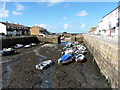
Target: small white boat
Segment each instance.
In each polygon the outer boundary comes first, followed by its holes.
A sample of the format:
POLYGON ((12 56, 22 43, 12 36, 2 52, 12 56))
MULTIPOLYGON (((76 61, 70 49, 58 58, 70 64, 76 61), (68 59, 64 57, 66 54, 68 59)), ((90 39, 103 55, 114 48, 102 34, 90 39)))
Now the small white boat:
POLYGON ((78 50, 86 50, 86 47, 82 45, 78 45, 76 46, 78 50))
POLYGON ((25 45, 24 48, 30 48, 32 46, 30 45, 25 45))
POLYGON ((13 48, 18 49, 18 48, 22 48, 23 46, 23 44, 15 44, 17 45, 13 46, 13 48))
POLYGON ((69 47, 73 46, 72 43, 70 43, 70 42, 66 44, 66 47, 69 47))
POLYGON ((34 43, 29 44, 32 46, 36 46, 38 44, 34 43))
POLYGON ((75 41, 74 44, 77 45, 79 44, 78 41, 75 41))
POLYGON ((39 64, 35 65, 36 69, 38 69, 42 70, 51 66, 52 64, 53 66, 53 64, 52 60, 46 60, 48 61, 44 61, 39 64))
POLYGON ((84 55, 83 54, 79 54, 75 57, 75 61, 78 62, 82 62, 84 59, 84 55))
POLYGON ((72 48, 67 48, 65 52, 65 54, 72 54, 73 52, 72 48))

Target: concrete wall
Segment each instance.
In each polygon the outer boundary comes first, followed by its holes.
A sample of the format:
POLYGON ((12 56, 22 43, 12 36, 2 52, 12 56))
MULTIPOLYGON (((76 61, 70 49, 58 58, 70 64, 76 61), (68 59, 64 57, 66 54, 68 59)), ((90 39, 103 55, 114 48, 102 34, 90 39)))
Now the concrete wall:
POLYGON ((118 51, 119 49, 117 45, 113 45, 103 41, 98 40, 94 38, 90 37, 86 35, 84 35, 84 42, 87 47, 93 55, 94 58, 100 69, 102 74, 106 77, 107 80, 108 78, 108 81, 111 85, 112 88, 117 88, 119 86, 120 88, 118 81, 120 81, 120 78, 118 76, 118 72, 120 75, 120 72, 118 68, 119 66, 120 68, 120 65, 118 65, 118 51))
POLYGON ((39 41, 49 42, 50 43, 57 44, 61 42, 60 37, 58 36, 51 36, 49 35, 44 37, 42 36, 38 36, 36 37, 40 40, 39 41))

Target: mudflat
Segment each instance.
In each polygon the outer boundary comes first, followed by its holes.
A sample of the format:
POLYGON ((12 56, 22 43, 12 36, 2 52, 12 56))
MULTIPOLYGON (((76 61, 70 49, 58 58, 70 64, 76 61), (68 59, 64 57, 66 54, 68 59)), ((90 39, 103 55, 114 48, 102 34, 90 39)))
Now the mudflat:
POLYGON ((97 65, 93 61, 93 57, 89 51, 88 49, 88 53, 84 56, 87 58, 87 61, 84 63, 73 62, 67 65, 59 65, 58 66, 57 61, 61 56, 60 52, 64 51, 63 49, 64 45, 59 44, 55 45, 51 44, 47 44, 43 45, 38 45, 27 49, 23 48, 17 50, 21 52, 19 53, 14 55, 8 56, 3 56, 2 70, 2 74, 3 82, 2 80, 3 86, 3 88, 108 88, 109 86, 109 85, 106 80, 101 74, 97 65), (51 59, 54 63, 54 65, 42 71, 39 70, 35 68, 35 65, 40 63, 40 62, 51 59))

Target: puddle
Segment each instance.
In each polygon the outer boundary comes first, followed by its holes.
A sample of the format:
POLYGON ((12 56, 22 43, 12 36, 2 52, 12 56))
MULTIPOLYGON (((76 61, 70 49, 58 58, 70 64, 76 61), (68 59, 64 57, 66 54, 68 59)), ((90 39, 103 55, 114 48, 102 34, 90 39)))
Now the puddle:
POLYGON ((60 50, 62 49, 58 50, 58 51, 62 51, 60 50))
POLYGON ((41 82, 39 83, 41 88, 52 88, 52 67, 51 66, 46 70, 42 73, 42 75, 43 77, 41 82))
POLYGON ((62 44, 62 45, 70 43, 69 41, 65 42, 61 42, 60 44, 62 44))
POLYGON ((39 54, 39 56, 45 59, 48 58, 46 56, 39 54))

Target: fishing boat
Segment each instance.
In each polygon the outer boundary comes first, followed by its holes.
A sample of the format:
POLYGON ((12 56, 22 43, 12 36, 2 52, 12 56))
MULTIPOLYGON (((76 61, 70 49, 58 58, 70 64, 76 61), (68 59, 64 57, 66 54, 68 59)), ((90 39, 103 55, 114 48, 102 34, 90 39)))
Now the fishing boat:
POLYGON ((2 55, 9 55, 17 53, 16 52, 16 50, 12 48, 4 48, 1 52, 2 55))
POLYGON ((51 66, 52 64, 53 66, 53 64, 52 60, 47 60, 45 61, 44 61, 36 65, 35 64, 36 69, 38 69, 42 70, 47 68, 51 66))
POLYGON ((65 55, 63 55, 60 59, 59 58, 57 62, 59 63, 57 64, 66 64, 72 62, 73 58, 73 56, 68 54, 65 55))
POLYGON ((82 62, 84 59, 84 55, 83 54, 79 54, 75 57, 75 61, 78 62, 82 62))

